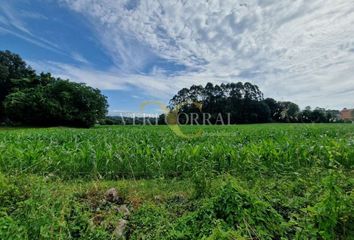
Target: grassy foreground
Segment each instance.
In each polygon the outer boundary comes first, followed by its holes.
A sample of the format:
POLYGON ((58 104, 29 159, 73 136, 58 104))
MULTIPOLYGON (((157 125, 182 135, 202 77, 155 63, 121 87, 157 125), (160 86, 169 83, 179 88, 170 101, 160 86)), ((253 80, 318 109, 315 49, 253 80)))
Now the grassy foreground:
POLYGON ((52 128, 48 129, 0 129, 0 239, 225 239, 354 239, 354 192, 354 125, 303 125, 269 124, 264 125, 184 127, 183 132, 194 133, 201 129, 205 133, 200 137, 188 139, 177 138, 167 126, 134 126, 102 127, 91 129, 52 128), (112 188, 118 191, 119 200, 108 199, 107 190, 112 188))

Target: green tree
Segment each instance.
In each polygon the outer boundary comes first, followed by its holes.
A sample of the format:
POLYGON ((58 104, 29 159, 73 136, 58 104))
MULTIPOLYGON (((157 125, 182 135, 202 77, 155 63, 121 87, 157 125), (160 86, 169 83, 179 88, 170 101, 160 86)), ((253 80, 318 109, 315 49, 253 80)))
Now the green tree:
POLYGON ((328 119, 326 115, 327 115, 326 110, 322 108, 317 108, 319 107, 315 108, 316 109, 312 111, 311 116, 311 121, 315 123, 328 122, 328 119))
POLYGON ((79 127, 91 127, 99 120, 105 117, 108 107, 106 98, 101 94, 99 90, 89 87, 84 84, 75 83, 64 80, 58 79, 44 86, 39 86, 35 88, 28 88, 11 94, 7 96, 4 102, 5 112, 9 119, 22 124, 55 126, 59 125, 79 127))
POLYGON ((4 117, 3 114, 3 107, 2 105, 5 98, 12 90, 14 86, 14 81, 26 78, 30 79, 35 77, 35 71, 29 66, 25 63, 19 55, 12 53, 7 50, 5 51, 0 51, 0 119, 4 117))
POLYGON ((311 107, 309 106, 307 106, 300 114, 299 120, 304 123, 310 123, 312 120, 312 114, 311 107))
POLYGON ((107 100, 98 89, 91 88, 83 84, 74 83, 52 77, 50 73, 42 73, 37 75, 33 69, 25 63, 20 56, 9 51, 0 51, 0 120, 8 119, 18 123, 34 125, 62 125, 84 127, 89 127, 95 124, 97 120, 104 118, 107 111, 107 100))
POLYGON ((298 122, 299 112, 300 114, 300 109, 298 105, 294 103, 287 101, 283 102, 278 102, 278 106, 279 106, 277 111, 275 114, 275 118, 277 121, 284 122, 298 122))
POLYGON ((201 114, 206 113, 210 114, 210 122, 215 122, 220 113, 224 119, 228 118, 227 114, 230 113, 231 119, 231 123, 247 123, 266 122, 270 121, 270 116, 271 112, 269 107, 263 100, 263 94, 257 86, 247 82, 245 83, 237 82, 239 83, 231 83, 218 85, 214 85, 211 83, 207 83, 205 87, 198 85, 194 85, 189 88, 184 88, 177 93, 171 100, 169 105, 170 109, 174 109, 181 104, 185 104, 184 105, 180 112, 187 113, 201 114), (192 103, 202 103, 202 112, 192 103))
POLYGON ((270 111, 270 115, 273 121, 276 121, 275 117, 277 112, 279 108, 279 106, 277 102, 277 101, 272 98, 266 98, 264 101, 264 103, 268 105, 270 111))

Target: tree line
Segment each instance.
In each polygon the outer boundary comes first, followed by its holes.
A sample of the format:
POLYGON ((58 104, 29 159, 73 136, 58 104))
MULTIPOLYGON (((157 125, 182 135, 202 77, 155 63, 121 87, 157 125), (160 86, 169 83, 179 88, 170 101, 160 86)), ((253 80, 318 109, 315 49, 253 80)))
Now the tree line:
POLYGON ((106 97, 101 94, 100 90, 87 86, 82 83, 76 83, 54 77, 49 73, 42 73, 38 74, 18 55, 6 50, 7 51, 0 51, 0 121, 6 124, 19 125, 50 126, 92 127, 99 120, 104 118, 107 112, 108 105, 106 97))
MULTIPOLYGON (((169 104, 170 114, 178 112, 180 123, 188 123, 187 119, 182 119, 191 114, 199 114, 200 116, 204 113, 208 113, 210 122, 213 124, 217 123, 221 113, 223 119, 229 118, 231 124, 254 123, 285 122, 283 123, 322 123, 339 122, 339 110, 327 110, 323 108, 315 108, 313 111, 309 106, 301 111, 298 105, 289 101, 277 101, 272 98, 268 98, 264 99, 264 95, 257 85, 252 84, 248 82, 245 83, 240 82, 217 85, 208 82, 205 87, 198 85, 194 85, 189 88, 183 88, 170 100, 169 104)), ((163 115, 160 119, 167 119, 167 123, 169 118, 163 115)), ((199 117, 200 124, 203 118, 199 117)))

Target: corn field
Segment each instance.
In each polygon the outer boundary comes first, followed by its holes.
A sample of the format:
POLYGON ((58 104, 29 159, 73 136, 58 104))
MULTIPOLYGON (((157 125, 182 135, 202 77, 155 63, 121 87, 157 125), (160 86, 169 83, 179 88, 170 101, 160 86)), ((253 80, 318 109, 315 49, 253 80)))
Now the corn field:
POLYGON ((71 129, 67 128, 6 130, 0 131, 0 170, 8 174, 25 173, 42 175, 51 174, 67 179, 80 177, 85 178, 91 178, 100 177, 105 179, 138 178, 182 177, 197 169, 201 168, 214 174, 226 173, 237 174, 267 174, 292 172, 308 168, 317 167, 326 169, 336 167, 347 169, 352 169, 354 161, 354 126, 350 125, 250 125, 242 126, 186 127, 185 131, 192 133, 201 128, 204 132, 202 136, 186 140, 177 137, 165 126, 135 126, 105 127, 93 129, 71 129))
POLYGON ((0 130, 0 239, 216 239, 354 239, 354 168, 354 124, 266 124, 262 125, 218 126, 183 126, 182 130, 186 135, 195 136, 187 139, 176 136, 168 126, 132 126, 98 127, 90 129, 55 128, 13 128, 0 130), (105 199, 105 191, 113 187, 119 194, 120 204, 105 199), (120 212, 123 203, 129 214, 120 212), (203 131, 200 136, 193 134, 203 131))

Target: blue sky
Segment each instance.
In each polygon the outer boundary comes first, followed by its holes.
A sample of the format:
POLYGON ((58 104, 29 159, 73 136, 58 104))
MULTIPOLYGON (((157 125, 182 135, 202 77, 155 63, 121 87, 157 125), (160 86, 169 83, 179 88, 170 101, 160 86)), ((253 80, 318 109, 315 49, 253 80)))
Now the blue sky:
MULTIPOLYGON (((0 6, 0 50, 8 49, 19 54, 33 67, 39 71, 51 71, 54 75, 100 88, 109 100, 111 113, 138 111, 141 102, 148 100, 158 100, 166 103, 181 88, 196 84, 248 81, 259 85, 267 97, 273 97, 279 100, 291 100, 303 107, 307 105, 333 108, 354 107, 354 2, 345 0, 286 0, 282 1, 260 0, 196 0, 192 1, 174 0, 164 1, 160 0, 2 0, 0 6)), ((156 112, 157 106, 152 106, 147 110, 156 112)))

